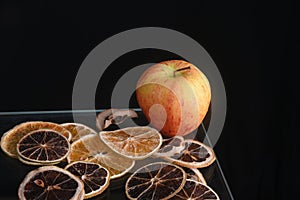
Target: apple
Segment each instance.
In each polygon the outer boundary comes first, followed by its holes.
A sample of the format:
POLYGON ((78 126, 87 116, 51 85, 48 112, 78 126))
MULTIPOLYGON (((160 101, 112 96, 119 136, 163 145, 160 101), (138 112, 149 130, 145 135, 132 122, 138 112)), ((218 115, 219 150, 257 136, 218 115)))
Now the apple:
POLYGON ((136 88, 136 97, 139 105, 150 124, 155 128, 160 130, 161 134, 167 137, 172 137, 178 135, 184 136, 194 131, 202 122, 209 108, 211 97, 211 91, 209 82, 206 76, 195 65, 183 60, 168 60, 153 65, 146 70, 144 72, 139 78, 136 88))

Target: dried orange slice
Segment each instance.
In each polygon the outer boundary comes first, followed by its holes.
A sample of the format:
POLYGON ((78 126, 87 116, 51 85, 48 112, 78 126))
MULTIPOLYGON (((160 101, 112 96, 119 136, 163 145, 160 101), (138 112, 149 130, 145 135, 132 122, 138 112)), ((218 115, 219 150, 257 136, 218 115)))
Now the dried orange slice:
POLYGON ((84 183, 85 199, 93 197, 100 194, 108 187, 110 182, 110 178, 109 171, 100 165, 96 163, 86 162, 82 161, 78 161, 70 164, 65 167, 65 169, 81 179, 84 183))
POLYGON ((163 139, 162 145, 161 146, 159 150, 152 155, 155 157, 171 156, 173 155, 177 153, 178 153, 184 149, 184 143, 183 145, 184 138, 181 136, 174 136, 174 137, 163 139))
POLYGON ((110 178, 112 179, 120 177, 124 175, 134 166, 135 162, 132 160, 122 156, 118 154, 113 151, 102 142, 98 134, 94 134, 90 135, 87 135, 78 140, 71 144, 71 150, 67 158, 69 163, 76 161, 84 161, 97 163, 106 168, 110 173, 110 178))
POLYGON ((170 199, 175 200, 185 200, 189 199, 190 200, 220 200, 218 196, 214 190, 213 190, 208 186, 196 181, 190 180, 186 180, 186 182, 182 190, 175 195, 175 196, 170 199))
POLYGON ((117 130, 113 131, 104 131, 100 132, 100 137, 104 143, 117 153, 131 159, 138 160, 146 158, 150 156, 157 151, 160 147, 162 143, 162 137, 160 133, 155 129, 145 126, 141 127, 130 127, 117 130))
POLYGON ((82 200, 84 197, 84 186, 81 180, 77 177, 68 171, 55 166, 43 166, 28 173, 20 185, 18 191, 18 195, 20 200, 42 200, 46 199, 51 200, 49 199, 64 200, 82 200))
POLYGON ((126 192, 127 197, 132 200, 155 199, 168 199, 172 197, 182 189, 185 183, 186 179, 186 174, 182 168, 178 166, 169 163, 161 162, 155 162, 157 163, 152 163, 142 167, 132 174, 128 179, 125 186, 126 192))
POLYGON ((72 138, 71 142, 73 142, 86 135, 93 134, 97 134, 97 132, 91 128, 86 125, 78 123, 64 123, 60 125, 72 133, 72 138))
POLYGON ((58 132, 53 130, 47 129, 38 129, 40 130, 33 131, 29 133, 23 137, 21 139, 17 145, 17 152, 21 159, 21 160, 28 161, 27 163, 48 164, 57 163, 65 159, 70 151, 70 144, 67 138, 62 135, 58 132))
POLYGON ((201 168, 206 167, 213 163, 215 160, 215 155, 213 149, 206 145, 198 141, 190 139, 188 139, 184 141, 184 149, 177 153, 171 156, 167 156, 163 157, 163 159, 181 166, 189 168, 201 168))
POLYGON ((205 185, 207 185, 206 181, 204 177, 200 171, 196 168, 189 168, 183 167, 183 168, 187 175, 187 180, 192 180, 197 181, 205 185))
POLYGON ((34 131, 40 129, 51 129, 58 132, 66 137, 70 141, 72 136, 70 132, 58 124, 50 122, 36 121, 31 121, 29 122, 25 122, 18 125, 14 127, 5 133, 4 134, 1 139, 1 147, 4 152, 11 157, 18 158, 17 150, 16 148, 18 143, 21 138, 32 131, 34 131))

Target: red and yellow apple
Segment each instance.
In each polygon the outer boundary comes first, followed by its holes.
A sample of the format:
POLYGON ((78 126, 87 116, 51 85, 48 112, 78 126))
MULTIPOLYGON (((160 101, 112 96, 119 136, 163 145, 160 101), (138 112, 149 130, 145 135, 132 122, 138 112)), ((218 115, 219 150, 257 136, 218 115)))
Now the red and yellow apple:
POLYGON ((164 136, 171 137, 177 135, 186 135, 194 131, 202 122, 209 108, 211 97, 211 91, 208 79, 195 65, 183 60, 168 60, 153 65, 146 70, 141 76, 138 81, 136 89, 136 93, 137 101, 147 119, 152 126, 160 130, 160 131, 164 136))

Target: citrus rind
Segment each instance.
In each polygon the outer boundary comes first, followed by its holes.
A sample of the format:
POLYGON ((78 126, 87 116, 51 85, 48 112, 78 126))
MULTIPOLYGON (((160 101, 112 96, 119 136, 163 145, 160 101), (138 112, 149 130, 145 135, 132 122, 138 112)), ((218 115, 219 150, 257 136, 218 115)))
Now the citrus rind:
POLYGON ((19 156, 18 158, 19 160, 20 161, 25 164, 27 165, 42 166, 49 166, 58 164, 62 161, 50 162, 46 163, 36 162, 31 161, 23 158, 19 156))
POLYGON ((189 168, 183 167, 183 168, 185 171, 187 175, 187 180, 190 180, 197 181, 205 185, 207 185, 206 181, 203 175, 199 170, 200 169, 194 168, 189 168))

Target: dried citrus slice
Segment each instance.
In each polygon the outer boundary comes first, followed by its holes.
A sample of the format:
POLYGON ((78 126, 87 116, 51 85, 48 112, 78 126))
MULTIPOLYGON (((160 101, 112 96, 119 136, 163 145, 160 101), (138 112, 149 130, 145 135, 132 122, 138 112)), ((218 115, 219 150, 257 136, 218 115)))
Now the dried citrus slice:
POLYGON ((184 149, 184 143, 183 145, 184 138, 181 136, 174 136, 174 137, 163 139, 162 145, 161 146, 159 150, 152 155, 156 157, 171 156, 175 154, 180 152, 180 151, 184 149))
POLYGON ((206 181, 204 177, 200 171, 196 168, 189 168, 183 167, 183 168, 187 175, 187 180, 192 180, 200 182, 205 185, 207 185, 206 181))
POLYGON ((137 160, 146 158, 150 156, 157 151, 160 147, 162 143, 162 137, 160 133, 155 129, 145 126, 141 127, 130 127, 117 130, 113 131, 104 131, 100 132, 100 137, 104 143, 110 147, 115 152, 131 159, 137 160))
POLYGON ((86 162, 82 161, 78 161, 70 164, 65 167, 65 169, 81 179, 84 182, 85 199, 93 197, 100 194, 108 187, 110 182, 110 178, 109 171, 100 165, 96 163, 86 162))
POLYGON ((186 180, 186 182, 182 190, 175 195, 175 196, 170 199, 175 200, 188 200, 186 199, 193 200, 219 200, 219 198, 215 191, 214 191, 208 186, 196 181, 190 180, 186 180))
POLYGON ((61 161, 66 158, 70 150, 70 144, 66 137, 65 137, 58 132, 53 130, 47 129, 41 129, 30 132, 22 138, 17 145, 17 153, 24 161, 28 161, 28 165, 33 162, 42 164, 57 163, 61 161))
POLYGON ((164 159, 184 167, 193 168, 201 168, 206 167, 213 163, 215 160, 215 155, 213 149, 206 145, 198 141, 190 139, 184 141, 184 149, 177 153, 171 156, 166 156, 162 158, 164 159))
POLYGON ((186 174, 182 168, 178 166, 169 163, 161 162, 155 162, 157 163, 152 163, 142 167, 132 174, 128 179, 125 186, 127 198, 134 200, 153 199, 169 199, 182 189, 185 183, 186 179, 186 174))
POLYGON ((96 125, 98 129, 102 131, 103 130, 107 128, 111 125, 113 124, 118 125, 122 123, 128 118, 137 118, 138 116, 138 115, 134 110, 130 109, 106 109, 98 114, 96 120, 96 125))
POLYGON ((82 200, 84 197, 84 186, 81 180, 77 177, 68 171, 55 166, 43 166, 28 173, 22 182, 19 187, 18 194, 20 200, 42 200, 46 199, 51 200, 49 199, 62 200, 82 200))
POLYGON ((4 152, 8 155, 12 157, 17 158, 18 156, 16 146, 17 148, 17 144, 21 138, 32 131, 40 129, 51 129, 58 132, 66 137, 70 141, 72 136, 70 132, 58 124, 50 122, 36 121, 32 121, 28 122, 25 122, 18 125, 14 127, 5 133, 4 134, 1 139, 1 147, 4 152))
POLYGON ((118 154, 113 151, 102 142, 98 134, 94 134, 90 135, 87 135, 78 140, 71 144, 71 150, 67 158, 69 163, 76 161, 84 161, 97 163, 106 168, 110 173, 110 178, 112 179, 120 177, 124 175, 134 166, 135 162, 132 160, 122 156, 118 154))
POLYGON ((86 125, 78 123, 64 123, 60 125, 66 129, 71 132, 72 136, 72 140, 71 141, 73 142, 86 135, 91 134, 97 134, 97 132, 91 128, 86 125))

